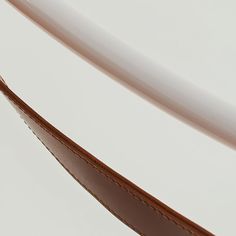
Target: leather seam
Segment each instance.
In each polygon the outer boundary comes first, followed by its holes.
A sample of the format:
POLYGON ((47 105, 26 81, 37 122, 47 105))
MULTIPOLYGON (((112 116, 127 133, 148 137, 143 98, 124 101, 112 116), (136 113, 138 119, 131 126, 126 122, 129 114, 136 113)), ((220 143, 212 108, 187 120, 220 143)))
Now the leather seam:
MULTIPOLYGON (((74 153, 78 157, 83 160, 101 174, 109 180, 110 180, 114 183, 119 187, 125 191, 135 199, 137 200, 154 211, 159 214, 165 219, 173 223, 182 230, 183 230, 190 234, 191 235, 196 235, 192 230, 188 229, 183 225, 177 222, 168 216, 164 214, 161 210, 152 206, 147 202, 145 200, 138 196, 133 192, 128 189, 124 186, 123 186, 110 176, 105 173, 87 160, 78 153, 71 148, 65 143, 40 124, 40 123, 35 120, 35 118, 28 114, 14 101, 7 95, 8 98, 26 115, 31 119, 38 125, 46 132, 51 136, 53 137, 63 145, 69 150, 74 153)), ((126 224, 132 228, 137 232, 140 234, 139 230, 138 230, 127 222, 120 216, 115 213, 116 212, 110 211, 114 214, 126 224)), ((77 177, 76 177, 66 168, 63 166, 80 184, 94 196, 96 195, 89 190, 87 188, 87 187, 80 183, 80 182, 77 177)), ((96 198, 105 206, 106 206, 109 211, 110 208, 103 203, 102 202, 97 196, 96 198)), ((48 149, 46 145, 44 145, 42 141, 39 139, 46 148, 48 149)), ((141 235, 145 235, 142 232, 141 235)), ((50 153, 52 153, 51 150, 50 153)), ((53 156, 55 156, 54 153, 53 156)), ((36 136, 38 139, 37 135, 36 136)), ((62 164, 60 161, 59 162, 62 164)))
POLYGON ((124 219, 120 216, 106 204, 94 193, 84 184, 64 165, 59 159, 51 150, 37 135, 30 127, 25 120, 24 122, 30 130, 43 145, 50 153, 61 165, 75 180, 79 182, 79 184, 83 187, 94 197, 103 205, 105 206, 108 211, 109 211, 122 221, 124 223, 135 231, 142 236, 145 236, 145 234, 139 231, 136 227, 129 223, 124 219))

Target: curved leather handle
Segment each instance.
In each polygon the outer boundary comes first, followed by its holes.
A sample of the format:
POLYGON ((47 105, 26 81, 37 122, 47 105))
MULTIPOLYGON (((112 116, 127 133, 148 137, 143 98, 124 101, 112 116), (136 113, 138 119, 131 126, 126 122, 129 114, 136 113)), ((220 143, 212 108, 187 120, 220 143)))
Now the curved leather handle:
POLYGON ((174 236, 185 236, 194 235, 207 236, 212 234, 179 214, 126 179, 114 171, 75 143, 46 121, 33 110, 9 89, 2 79, 0 81, 0 89, 8 99, 23 119, 28 126, 41 142, 48 150, 75 179, 103 205, 115 216, 139 234, 151 236, 157 235, 174 236))

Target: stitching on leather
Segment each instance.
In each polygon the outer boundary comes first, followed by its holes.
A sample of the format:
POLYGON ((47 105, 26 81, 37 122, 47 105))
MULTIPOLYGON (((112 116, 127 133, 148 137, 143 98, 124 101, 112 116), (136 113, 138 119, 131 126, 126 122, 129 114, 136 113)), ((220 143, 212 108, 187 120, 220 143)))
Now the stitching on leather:
MULTIPOLYGON (((165 215, 161 210, 154 207, 149 204, 149 203, 142 199, 134 193, 130 191, 130 190, 123 186, 115 180, 110 176, 105 173, 87 160, 78 153, 76 152, 66 144, 49 131, 38 122, 31 116, 28 114, 20 107, 8 96, 7 96, 22 112, 30 118, 46 132, 66 147, 89 165, 99 172, 101 174, 131 195, 133 198, 139 201, 156 212, 157 213, 159 213, 162 217, 178 226, 181 229, 187 232, 192 235, 195 235, 195 233, 185 227, 174 220, 165 215)), ((137 233, 137 229, 133 226, 131 225, 114 212, 111 213, 115 213, 115 215, 125 223, 133 228, 137 233)), ((32 131, 36 136, 57 160, 59 160, 39 138, 36 134, 32 131)), ((68 172, 80 183, 80 182, 76 176, 75 176, 59 161, 68 172)), ((80 185, 84 186, 90 193, 92 192, 86 188, 83 184, 80 185)), ((103 204, 101 200, 97 197, 96 198, 103 204)), ((96 194, 92 193, 93 197, 94 196, 96 194)), ((104 205, 105 206, 109 209, 110 209, 108 206, 104 205)), ((145 235, 142 232, 141 235, 145 235)))
POLYGON ((89 189, 88 189, 86 185, 85 185, 69 170, 58 158, 50 149, 37 135, 30 127, 24 119, 24 122, 31 131, 36 137, 43 145, 55 158, 62 166, 75 180, 79 182, 81 186, 82 186, 94 197, 103 205, 105 206, 107 210, 111 212, 113 214, 124 223, 134 230, 135 231, 142 236, 145 236, 145 234, 141 233, 137 228, 129 223, 121 217, 107 205, 95 194, 89 189))
MULTIPOLYGON (((135 199, 139 201, 143 204, 162 216, 165 219, 175 224, 176 226, 185 231, 191 235, 196 235, 194 232, 189 229, 188 229, 183 225, 177 222, 164 214, 161 210, 150 205, 149 203, 142 199, 134 193, 130 191, 130 190, 123 186, 115 180, 110 176, 105 173, 101 170, 99 169, 87 160, 78 153, 76 152, 66 144, 49 131, 38 122, 31 116, 28 114, 17 104, 8 96, 7 96, 9 100, 10 100, 26 115, 31 119, 38 125, 46 132, 66 147, 89 165, 92 167, 109 180, 110 180, 118 186, 128 193, 135 199)), ((93 193, 85 186, 81 184, 77 177, 76 177, 59 161, 66 170, 87 190, 97 199, 111 212, 114 214, 121 220, 137 232, 142 235, 144 235, 145 234, 139 232, 135 227, 131 225, 127 222, 120 216, 118 215, 107 206, 93 193)), ((59 160, 39 138, 36 134, 32 131, 36 136, 57 160, 59 160)), ((27 126, 32 130, 28 125, 27 126)))

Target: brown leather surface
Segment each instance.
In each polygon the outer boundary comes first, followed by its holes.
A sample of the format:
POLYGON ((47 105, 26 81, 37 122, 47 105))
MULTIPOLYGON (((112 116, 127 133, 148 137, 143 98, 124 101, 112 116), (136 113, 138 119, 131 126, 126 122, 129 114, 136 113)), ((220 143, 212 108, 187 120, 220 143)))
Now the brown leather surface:
POLYGON ((142 190, 126 179, 115 172, 64 135, 51 125, 28 106, 8 88, 4 82, 0 80, 0 89, 19 113, 27 125, 49 151, 77 181, 115 216, 139 234, 151 236, 158 235, 172 236, 205 235, 213 235, 204 229, 187 219, 168 207, 161 202, 142 190))

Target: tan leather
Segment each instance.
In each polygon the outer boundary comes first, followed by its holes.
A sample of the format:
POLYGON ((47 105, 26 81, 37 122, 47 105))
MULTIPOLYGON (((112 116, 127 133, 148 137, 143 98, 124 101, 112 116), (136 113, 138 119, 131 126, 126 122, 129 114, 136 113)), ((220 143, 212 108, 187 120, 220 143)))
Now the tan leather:
POLYGON ((9 100, 28 126, 41 142, 72 176, 89 192, 115 216, 139 234, 151 236, 157 235, 174 236, 201 235, 201 236, 212 235, 212 234, 179 214, 126 179, 111 169, 71 140, 55 128, 41 117, 12 92, 2 80, 0 80, 0 89, 9 100))

